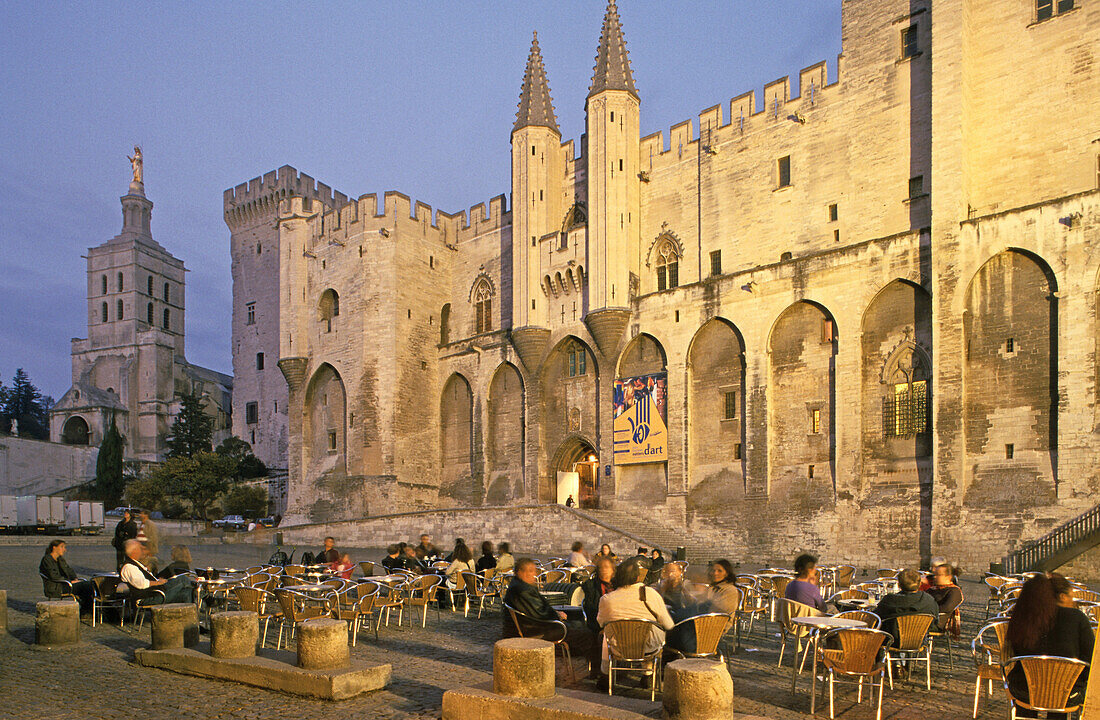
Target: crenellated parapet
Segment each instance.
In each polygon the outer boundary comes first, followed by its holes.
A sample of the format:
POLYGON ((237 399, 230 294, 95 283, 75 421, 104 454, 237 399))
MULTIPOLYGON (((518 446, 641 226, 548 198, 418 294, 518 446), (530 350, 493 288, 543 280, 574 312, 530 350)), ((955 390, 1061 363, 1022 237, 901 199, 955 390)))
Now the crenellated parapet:
MULTIPOLYGON (((833 99, 839 80, 829 81, 827 63, 822 61, 799 71, 799 94, 794 96, 789 75, 765 84, 761 97, 763 105, 757 106, 757 92, 749 91, 731 99, 727 105, 719 104, 701 111, 698 117, 698 127, 707 142, 715 142, 747 134, 765 127, 768 123, 785 122, 801 125, 807 124, 810 112, 819 104, 833 99), (728 106, 728 115, 723 112, 728 106)), ((648 159, 675 153, 680 156, 698 139, 694 133, 695 121, 688 119, 671 127, 667 136, 662 132, 653 133, 641 139, 641 156, 644 166, 648 159)))
POLYGON ((277 214, 280 202, 293 197, 308 198, 330 208, 338 208, 348 203, 348 198, 343 192, 339 192, 290 166, 286 165, 223 192, 223 211, 225 221, 231 229, 256 221, 262 217, 273 217, 277 214))

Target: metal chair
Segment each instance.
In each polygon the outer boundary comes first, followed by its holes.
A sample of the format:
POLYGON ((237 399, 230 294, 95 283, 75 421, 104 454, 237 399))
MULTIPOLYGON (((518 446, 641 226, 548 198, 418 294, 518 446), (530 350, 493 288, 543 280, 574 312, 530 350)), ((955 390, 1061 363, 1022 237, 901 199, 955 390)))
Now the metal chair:
POLYGON ((491 598, 495 596, 495 592, 487 579, 471 572, 463 572, 467 602, 466 603, 468 609, 470 598, 478 600, 478 619, 480 619, 485 603, 486 598, 491 598))
POLYGON ((690 617, 676 623, 668 632, 672 633, 679 627, 693 625, 696 639, 696 649, 693 653, 665 646, 667 650, 683 658, 714 658, 725 663, 725 657, 720 650, 721 641, 732 626, 734 621, 733 616, 727 613, 709 613, 701 615, 690 617))
POLYGON ((766 593, 762 592, 754 586, 739 586, 740 594, 739 608, 737 614, 738 623, 747 621, 746 634, 751 634, 756 617, 761 617, 766 634, 767 615, 770 603, 766 593))
POLYGON ((922 662, 926 664, 926 689, 931 690, 931 643, 928 637, 929 630, 936 618, 929 614, 912 614, 899 616, 893 620, 897 623, 899 641, 897 646, 888 650, 888 663, 887 672, 890 685, 893 690, 893 674, 892 665, 894 661, 903 660, 911 663, 922 662))
POLYGON ((272 619, 281 620, 282 614, 281 610, 273 609, 279 606, 277 598, 271 593, 261 588, 253 586, 237 586, 232 589, 237 599, 239 606, 243 610, 257 613, 259 620, 263 622, 260 647, 265 647, 269 624, 272 619))
POLYGON ((974 695, 973 718, 977 718, 982 681, 988 681, 988 695, 993 695, 993 682, 1003 683, 1005 678, 1002 666, 1005 660, 1004 653, 1007 646, 1007 638, 1008 619, 996 619, 980 629, 971 644, 971 649, 977 672, 974 695), (987 639, 990 632, 994 634, 994 640, 987 639))
MULTIPOLYGON (((410 609, 415 607, 420 609, 422 622, 422 628, 426 626, 426 616, 428 607, 436 600, 436 595, 442 582, 442 577, 437 575, 423 575, 408 583, 407 590, 406 604, 410 609)), ((438 602, 435 606, 437 613, 437 621, 441 617, 438 602)))
POLYGON ((358 585, 352 586, 337 594, 331 610, 333 618, 347 621, 352 647, 356 646, 358 633, 364 618, 369 627, 373 616, 373 610, 377 597, 377 584, 371 588, 363 586, 374 584, 365 583, 358 585))
POLYGON ((654 620, 632 619, 610 621, 603 628, 604 637, 607 643, 609 658, 609 671, 608 694, 612 694, 616 670, 639 670, 650 679, 651 701, 655 699, 655 692, 659 680, 661 659, 664 644, 662 627, 654 620))
POLYGON ((542 620, 525 614, 504 603, 503 608, 510 616, 519 638, 537 638, 553 643, 561 652, 572 681, 576 682, 576 678, 569 648, 565 641, 567 634, 567 626, 561 620, 542 620))
POLYGON ((67 580, 51 580, 45 573, 39 573, 43 583, 43 595, 48 599, 62 599, 67 597, 77 601, 77 598, 74 591, 72 582, 67 580), (55 598, 51 597, 47 592, 48 583, 53 583, 62 586, 62 593, 55 598))
POLYGON ((929 632, 930 643, 934 645, 937 639, 942 638, 946 644, 949 663, 949 667, 953 670, 952 636, 950 628, 950 624, 953 619, 957 609, 962 605, 964 599, 960 593, 960 600, 958 604, 953 607, 941 611, 937 620, 937 624, 932 627, 929 632))
POLYGON ((1070 714, 1080 709, 1084 701, 1084 692, 1073 697, 1074 686, 1081 673, 1089 667, 1089 663, 1077 659, 1051 656, 1019 656, 1010 659, 1002 667, 1005 679, 1005 687, 1011 706, 1011 719, 1015 720, 1017 708, 1049 713, 1054 712, 1070 714), (1027 700, 1014 695, 1008 680, 1010 670, 1004 669, 1017 663, 1023 668, 1027 686, 1027 700))
POLYGON ((566 582, 568 578, 568 574, 566 571, 558 569, 551 569, 540 574, 537 578, 537 583, 540 587, 547 583, 557 583, 566 582))
POLYGON ((987 601, 985 617, 988 621, 990 611, 999 606, 999 600, 998 596, 1001 588, 1012 581, 1008 578, 996 575, 987 575, 983 581, 989 591, 989 596, 987 601))
POLYGON ((871 611, 863 610, 851 610, 838 613, 833 617, 848 619, 858 620, 865 623, 868 628, 878 630, 882 621, 879 616, 871 611))
POLYGON ((118 586, 121 582, 121 578, 116 575, 101 575, 91 577, 94 591, 92 609, 92 627, 96 626, 97 615, 102 621, 103 611, 109 608, 118 610, 121 628, 125 609, 126 597, 117 593, 118 586))
POLYGON ((840 565, 836 567, 833 580, 834 586, 837 590, 849 588, 856 571, 855 565, 840 565))
MULTIPOLYGON (((830 719, 835 718, 834 685, 841 678, 858 683, 857 703, 861 703, 864 678, 869 680, 873 691, 874 677, 878 678, 879 691, 876 712, 876 720, 881 720, 886 668, 883 656, 887 656, 892 637, 889 633, 869 628, 839 628, 825 634, 817 654, 828 675, 830 719), (837 638, 840 649, 830 649, 825 646, 830 638, 837 638)), ((815 711, 816 689, 812 692, 811 714, 815 711)))
POLYGON ((358 565, 364 577, 369 578, 374 575, 377 564, 370 561, 360 561, 358 565))
POLYGON ((145 615, 144 611, 155 605, 160 605, 165 603, 166 597, 164 591, 157 587, 152 587, 140 590, 131 587, 127 598, 130 604, 133 620, 139 629, 143 627, 145 615))
POLYGON ((297 623, 308 619, 327 616, 329 613, 326 608, 311 604, 311 599, 305 596, 279 587, 274 592, 282 610, 282 615, 276 649, 281 649, 283 630, 287 629, 287 648, 294 635, 297 623))
POLYGON ((378 619, 375 626, 380 627, 384 615, 388 627, 390 611, 396 609, 398 613, 398 627, 403 624, 403 612, 408 585, 408 581, 400 580, 401 581, 379 583, 374 609, 378 610, 378 619))
MULTIPOLYGON (((779 620, 781 631, 781 649, 777 666, 782 668, 782 662, 789 636, 795 638, 795 649, 794 653, 795 663, 799 663, 798 655, 802 650, 802 641, 810 636, 810 630, 792 622, 793 618, 808 617, 819 617, 825 614, 812 607, 789 599, 781 598, 779 602, 779 620)), ((806 655, 803 654, 800 671, 805 662, 806 655)))

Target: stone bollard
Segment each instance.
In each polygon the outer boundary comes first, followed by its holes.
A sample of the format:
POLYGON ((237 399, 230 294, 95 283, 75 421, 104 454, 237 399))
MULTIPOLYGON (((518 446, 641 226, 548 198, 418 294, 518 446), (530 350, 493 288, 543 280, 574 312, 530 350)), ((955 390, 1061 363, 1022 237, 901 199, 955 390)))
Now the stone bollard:
POLYGON ((7 596, 7 590, 0 590, 0 632, 6 632, 8 625, 7 596))
POLYGON ((36 645, 55 646, 77 643, 80 639, 79 628, 79 615, 80 609, 78 603, 72 600, 62 601, 43 601, 37 603, 35 625, 36 645))
POLYGON ((493 659, 493 678, 494 692, 500 695, 524 698, 543 698, 555 696, 555 657, 553 644, 547 641, 531 638, 510 638, 497 641, 494 646, 493 659))
POLYGON ((297 629, 297 646, 298 666, 305 669, 334 669, 348 666, 350 656, 349 651, 347 622, 330 618, 316 618, 301 622, 297 629))
POLYGON ((214 658, 242 658, 255 656, 259 636, 258 625, 258 614, 250 611, 226 611, 213 614, 211 618, 211 653, 214 658))
POLYGON ((734 693, 732 680, 724 663, 703 659, 681 659, 666 665, 664 673, 663 696, 663 719, 671 720, 727 720, 731 717, 734 693))
POLYGON ((198 644, 199 637, 197 607, 191 603, 173 603, 160 605, 149 606, 152 614, 151 629, 151 650, 192 647, 198 644))

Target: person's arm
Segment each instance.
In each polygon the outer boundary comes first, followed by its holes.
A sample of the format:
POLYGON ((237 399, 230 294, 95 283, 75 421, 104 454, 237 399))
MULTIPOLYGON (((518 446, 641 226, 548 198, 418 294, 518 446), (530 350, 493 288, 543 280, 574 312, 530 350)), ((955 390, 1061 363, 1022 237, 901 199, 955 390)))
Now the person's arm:
POLYGON ((125 563, 120 571, 120 576, 123 582, 133 589, 142 590, 146 589, 150 586, 150 582, 137 567, 129 563, 125 563))
POLYGON ((1078 625, 1078 640, 1079 654, 1078 658, 1087 662, 1091 662, 1094 650, 1095 636, 1088 617, 1078 610, 1077 614, 1079 618, 1078 625))
POLYGON ((58 565, 61 575, 67 580, 72 581, 76 579, 77 575, 75 572, 63 557, 59 557, 58 560, 58 565))
POLYGON ((47 577, 49 581, 57 583, 64 582, 67 580, 62 574, 60 568, 59 563, 55 561, 51 561, 50 555, 44 555, 40 563, 39 572, 47 577))

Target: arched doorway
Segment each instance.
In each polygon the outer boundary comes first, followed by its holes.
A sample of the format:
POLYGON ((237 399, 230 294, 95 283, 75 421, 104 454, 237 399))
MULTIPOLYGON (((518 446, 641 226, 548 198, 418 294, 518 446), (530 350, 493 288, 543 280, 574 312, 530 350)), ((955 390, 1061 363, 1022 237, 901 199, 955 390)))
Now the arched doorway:
POLYGON ((62 440, 64 444, 75 445, 89 445, 90 439, 90 431, 87 423, 81 416, 72 416, 64 423, 62 434, 62 440))
POLYGON ((565 440, 555 454, 552 466, 557 489, 556 503, 565 504, 571 494, 578 508, 598 509, 600 505, 599 466, 598 454, 593 445, 587 438, 579 435, 572 435, 565 440))

